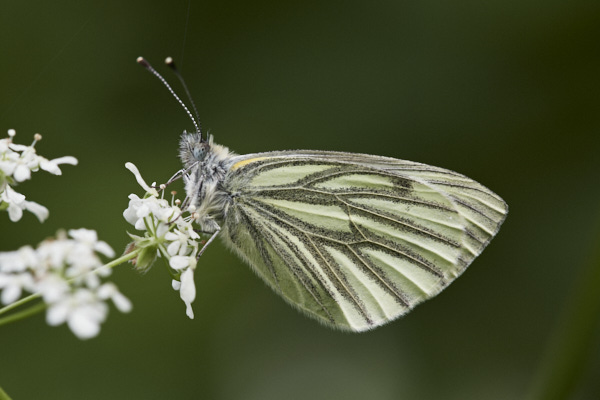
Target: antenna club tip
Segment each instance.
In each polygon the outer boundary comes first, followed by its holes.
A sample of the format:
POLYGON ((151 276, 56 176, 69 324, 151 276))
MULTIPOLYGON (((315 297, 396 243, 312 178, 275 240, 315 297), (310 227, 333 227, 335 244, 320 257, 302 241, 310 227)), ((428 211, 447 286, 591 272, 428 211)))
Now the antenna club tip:
POLYGON ((146 68, 150 67, 150 64, 141 56, 136 59, 136 62, 146 68))
POLYGON ((174 61, 172 57, 167 57, 165 60, 165 64, 177 73, 177 68, 174 61))

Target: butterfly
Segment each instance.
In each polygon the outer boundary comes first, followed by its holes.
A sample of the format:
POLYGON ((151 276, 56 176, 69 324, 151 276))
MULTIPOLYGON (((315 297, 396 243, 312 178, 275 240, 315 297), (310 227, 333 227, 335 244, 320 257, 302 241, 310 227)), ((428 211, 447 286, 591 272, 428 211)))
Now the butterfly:
POLYGON ((161 79, 195 122, 196 132, 181 135, 179 152, 183 167, 181 173, 185 186, 187 203, 194 206, 202 232, 212 235, 206 245, 217 237, 249 264, 259 277, 290 304, 305 314, 331 327, 358 332, 372 329, 404 315, 418 304, 434 296, 464 272, 497 233, 508 212, 507 204, 498 195, 470 178, 453 171, 420 163, 373 155, 313 150, 278 151, 239 155, 214 142, 212 135, 203 135, 197 122, 161 76, 143 59, 137 61, 161 79))

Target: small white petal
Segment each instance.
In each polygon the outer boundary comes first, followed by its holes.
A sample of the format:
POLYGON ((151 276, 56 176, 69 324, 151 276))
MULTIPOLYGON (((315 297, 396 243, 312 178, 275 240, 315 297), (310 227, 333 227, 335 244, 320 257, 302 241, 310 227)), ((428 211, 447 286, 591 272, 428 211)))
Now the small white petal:
POLYGON ((195 299, 196 294, 196 290, 194 280, 193 269, 189 268, 184 271, 181 275, 181 281, 180 296, 186 305, 186 315, 191 319, 195 318, 192 309, 191 304, 195 299))
POLYGON ((105 300, 110 298, 116 291, 116 286, 112 283, 108 282, 99 287, 97 291, 97 296, 101 299, 105 300))
POLYGON ((22 165, 17 165, 14 171, 14 177, 17 182, 22 182, 31 178, 31 173, 30 169, 26 166, 21 164, 22 165))
POLYGON ((181 282, 173 279, 172 282, 172 286, 174 290, 179 291, 181 287, 181 282))
POLYGON ((105 242, 103 241, 98 241, 94 247, 95 250, 100 253, 108 257, 114 257, 115 253, 113 249, 105 242))
POLYGON ((195 240, 200 239, 200 237, 199 233, 194 230, 193 229, 190 224, 190 229, 188 230, 189 238, 195 240))
POLYGON ((48 218, 49 214, 49 210, 45 207, 41 205, 38 203, 31 201, 25 201, 25 208, 36 216, 40 222, 43 222, 48 218))
POLYGON ((62 238, 58 240, 42 242, 37 251, 41 258, 53 269, 62 271, 63 265, 70 254, 74 246, 74 241, 62 238))
POLYGON ((147 202, 142 201, 140 205, 137 207, 136 212, 136 217, 139 219, 144 218, 149 215, 150 215, 151 211, 149 206, 148 206, 147 202))
POLYGON ((135 225, 134 224, 135 229, 140 230, 146 230, 146 226, 143 218, 139 218, 141 219, 136 220, 135 225))
POLYGON ((78 309, 69 316, 68 321, 68 325, 71 330, 78 338, 83 339, 88 339, 94 337, 98 335, 100 331, 100 321, 89 315, 87 311, 88 310, 78 309))
POLYGON ((125 313, 130 312, 132 308, 132 304, 130 300, 121 293, 117 291, 111 298, 116 308, 120 311, 125 313))
POLYGON ((17 222, 18 221, 22 218, 23 212, 21 208, 12 204, 10 204, 8 208, 9 219, 13 222, 17 222))
POLYGON ((163 223, 160 223, 157 228, 156 231, 156 236, 158 237, 162 237, 167 233, 170 228, 167 224, 163 223))
POLYGON ((106 277, 112 274, 112 270, 110 267, 104 266, 103 267, 95 269, 97 275, 102 277, 106 277))
POLYGON ((137 223, 138 219, 136 210, 130 207, 123 211, 123 216, 128 223, 132 225, 134 225, 137 223))
POLYGON ((11 161, 6 161, 2 160, 4 161, 0 161, 0 171, 4 173, 6 175, 13 175, 15 168, 16 170, 17 165, 15 162, 11 161))
POLYGON ((68 231, 69 235, 74 239, 81 242, 93 243, 97 241, 98 237, 96 231, 83 228, 78 229, 72 229, 68 231))
POLYGON ((1 296, 2 303, 6 305, 14 302, 20 297, 22 290, 20 286, 16 284, 14 284, 9 286, 5 286, 2 291, 1 296))
POLYGON ((62 175, 62 171, 60 169, 57 164, 44 158, 40 158, 40 167, 41 169, 46 171, 55 175, 62 175))
POLYGON ((164 235, 164 238, 169 241, 174 241, 178 239, 179 237, 176 233, 172 232, 168 232, 168 233, 164 235))
POLYGON ((194 319, 194 315, 193 310, 191 304, 187 303, 186 304, 186 314, 190 319, 194 319))
POLYGON ((70 156, 65 156, 61 157, 51 160, 51 162, 58 165, 59 164, 65 164, 76 165, 78 164, 78 160, 74 157, 70 156))
POLYGON ((50 306, 47 311, 46 316, 46 321, 49 325, 54 326, 60 325, 66 321, 69 313, 69 309, 67 301, 62 301, 58 303, 50 306))
POLYGON ((101 286, 98 290, 97 294, 99 298, 104 299, 111 299, 118 310, 122 312, 128 312, 132 310, 132 305, 129 299, 119 292, 115 284, 109 282, 101 286))
MULTIPOLYGON (((97 288, 101 285, 101 280, 97 274, 93 273, 88 273, 90 274, 87 274, 82 277, 84 282, 87 287, 91 289, 97 288)), ((85 270, 91 270, 91 268, 85 268, 85 270)))
POLYGON ((61 277, 57 275, 53 274, 48 274, 39 282, 37 286, 37 290, 41 293, 43 298, 46 303, 56 303, 60 301, 64 298, 67 293, 69 289, 69 284, 61 277))
POLYGON ((13 150, 19 152, 24 152, 31 149, 29 148, 31 147, 23 145, 14 143, 10 143, 9 147, 13 150))
POLYGON ((180 242, 174 241, 169 244, 167 248, 167 252, 169 255, 174 256, 178 253, 180 246, 180 242))
POLYGON ((170 258, 169 264, 173 269, 178 270, 188 267, 189 267, 191 262, 190 257, 184 256, 174 256, 170 258))
POLYGON ((132 163, 129 162, 125 164, 125 167, 133 173, 138 183, 146 192, 151 194, 155 196, 158 196, 158 192, 154 189, 147 185, 147 184, 142 177, 137 167, 132 163))
POLYGON ((8 203, 19 204, 25 201, 25 196, 22 194, 17 192, 7 185, 5 191, 3 195, 8 203))
MULTIPOLYGON (((37 265, 37 259, 35 251, 29 246, 22 246, 18 251, 0 252, 0 272, 8 273, 23 272, 29 267, 37 265)), ((0 286, 2 286, 1 282, 0 286)))

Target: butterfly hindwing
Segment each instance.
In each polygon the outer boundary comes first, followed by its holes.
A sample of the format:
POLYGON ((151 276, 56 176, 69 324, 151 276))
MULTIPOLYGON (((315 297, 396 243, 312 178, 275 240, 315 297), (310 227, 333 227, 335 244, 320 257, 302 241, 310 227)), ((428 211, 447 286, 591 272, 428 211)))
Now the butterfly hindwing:
POLYGON ((452 171, 417 163, 381 157, 347 153, 308 151, 290 151, 237 156, 223 183, 224 189, 231 194, 233 201, 225 218, 222 235, 226 243, 242 256, 271 287, 294 306, 325 323, 346 330, 363 331, 391 321, 437 293, 463 272, 497 232, 507 212, 506 204, 495 194, 476 182, 452 171))

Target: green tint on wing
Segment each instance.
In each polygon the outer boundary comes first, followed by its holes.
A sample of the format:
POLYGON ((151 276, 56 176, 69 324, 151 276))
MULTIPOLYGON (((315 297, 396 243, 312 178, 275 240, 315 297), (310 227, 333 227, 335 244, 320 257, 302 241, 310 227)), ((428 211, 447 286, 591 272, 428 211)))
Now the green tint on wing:
POLYGON ((325 323, 345 330, 362 331, 381 325, 407 312, 417 304, 435 295, 464 271, 497 232, 507 212, 507 206, 498 196, 481 185, 457 173, 439 168, 390 158, 344 153, 303 151, 265 153, 236 157, 239 168, 233 167, 223 184, 234 198, 224 222, 223 238, 228 245, 238 252, 271 287, 294 306, 325 323))

